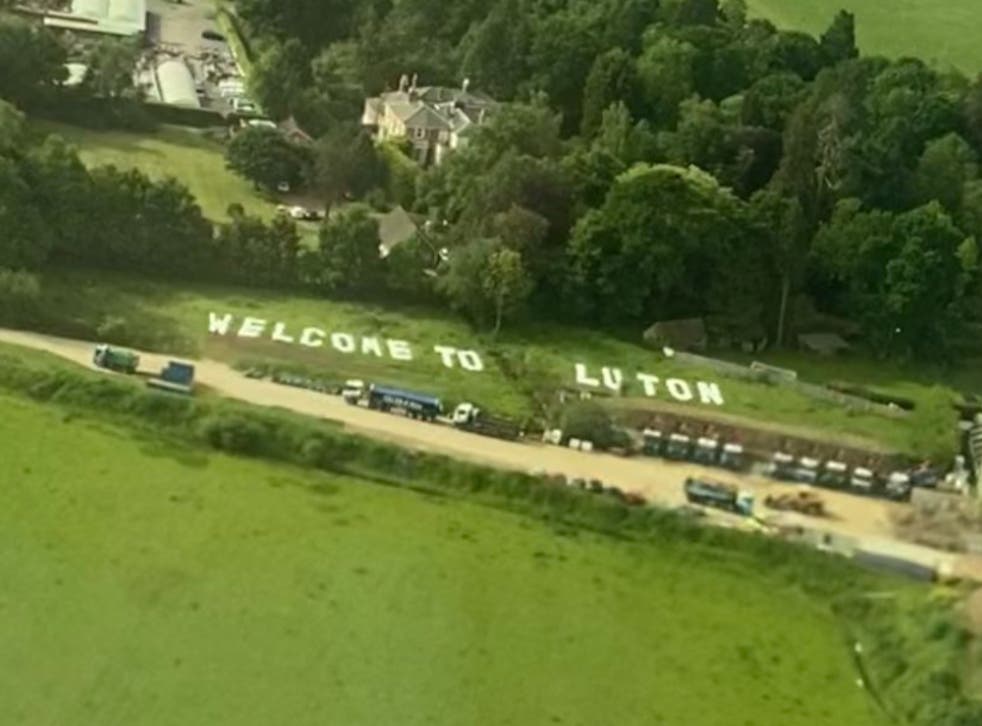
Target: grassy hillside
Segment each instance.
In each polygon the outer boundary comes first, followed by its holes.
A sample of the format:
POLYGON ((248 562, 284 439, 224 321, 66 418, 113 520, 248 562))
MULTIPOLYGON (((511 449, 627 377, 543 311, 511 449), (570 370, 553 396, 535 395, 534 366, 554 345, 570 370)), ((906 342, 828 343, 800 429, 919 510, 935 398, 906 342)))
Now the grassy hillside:
POLYGON ((0 511, 0 643, 0 722, 11 725, 126 723, 134 726, 174 724, 416 724, 676 724, 730 726, 747 720, 793 726, 882 724, 866 692, 856 687, 851 655, 827 609, 746 564, 720 557, 696 563, 671 544, 655 548, 567 530, 562 538, 545 524, 447 499, 207 453, 6 397, 0 399, 0 467, 4 504, 0 511))
POLYGON ((942 67, 956 67, 972 77, 982 71, 982 47, 969 29, 977 27, 982 20, 982 6, 975 0, 950 0, 940 3, 935 0, 747 0, 753 14, 767 18, 780 27, 803 30, 817 35, 825 30, 837 11, 844 8, 856 14, 858 41, 863 53, 887 55, 891 57, 916 56, 942 67))
POLYGON ((74 126, 44 122, 32 122, 32 127, 45 133, 57 134, 76 146, 83 163, 89 166, 114 165, 122 169, 135 168, 156 179, 173 176, 186 185, 197 200, 206 216, 213 220, 225 220, 229 204, 240 203, 248 213, 269 218, 274 212, 275 205, 260 196, 252 185, 226 168, 222 146, 198 132, 175 127, 162 127, 153 133, 141 134, 117 131, 93 131, 74 126))
MULTIPOLYGON (((788 424, 835 440, 852 441, 856 437, 900 450, 926 453, 949 450, 954 446, 952 401, 956 395, 951 387, 982 390, 982 369, 967 364, 964 371, 931 371, 846 359, 822 362, 797 356, 779 356, 775 362, 801 367, 803 378, 820 382, 843 380, 867 384, 915 400, 919 406, 913 417, 899 418, 856 412, 788 390, 726 377, 722 374, 684 365, 638 345, 598 332, 559 326, 538 326, 509 330, 495 342, 474 331, 458 318, 438 311, 400 306, 360 305, 244 289, 164 284, 95 273, 65 274, 44 279, 43 313, 33 326, 84 338, 98 338, 151 349, 200 355, 234 363, 264 361, 339 382, 351 377, 408 386, 437 393, 447 401, 473 400, 519 418, 536 412, 533 393, 554 402, 550 391, 575 385, 575 363, 586 363, 595 376, 603 365, 621 367, 631 396, 641 396, 641 386, 633 379, 638 370, 659 376, 718 382, 727 403, 721 408, 690 404, 700 413, 723 413, 788 424), (208 312, 227 313, 285 322, 295 337, 305 325, 352 334, 405 340, 413 343, 414 362, 335 352, 328 347, 315 350, 270 341, 207 335, 208 312), (444 367, 433 345, 479 350, 487 368, 482 374, 444 367)), ((667 400, 663 389, 656 400, 667 400)))

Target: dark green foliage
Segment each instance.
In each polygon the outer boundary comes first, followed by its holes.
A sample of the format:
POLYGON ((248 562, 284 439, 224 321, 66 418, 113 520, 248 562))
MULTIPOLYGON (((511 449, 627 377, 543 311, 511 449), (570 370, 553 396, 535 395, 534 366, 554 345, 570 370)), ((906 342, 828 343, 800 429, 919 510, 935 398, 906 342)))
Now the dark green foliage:
POLYGON ((381 284, 383 271, 382 262, 379 255, 379 225, 367 207, 358 205, 346 208, 327 220, 321 228, 319 250, 304 257, 302 274, 307 282, 327 292, 353 293, 357 292, 368 293, 381 284))
POLYGON ((623 433, 615 427, 614 422, 607 409, 593 401, 582 401, 573 404, 566 408, 563 415, 562 428, 564 437, 575 438, 592 442, 594 446, 602 450, 623 445, 625 441, 623 433))
POLYGON ((274 189, 281 183, 286 183, 292 187, 296 187, 305 176, 310 160, 309 150, 291 142, 277 129, 260 127, 249 127, 238 132, 228 144, 226 154, 227 166, 257 185, 269 189, 274 189))

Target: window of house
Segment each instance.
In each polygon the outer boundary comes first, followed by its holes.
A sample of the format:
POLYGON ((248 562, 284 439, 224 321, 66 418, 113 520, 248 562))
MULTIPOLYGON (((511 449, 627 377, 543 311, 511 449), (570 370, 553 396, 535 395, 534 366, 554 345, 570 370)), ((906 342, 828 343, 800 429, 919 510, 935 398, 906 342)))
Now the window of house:
POLYGON ((415 128, 414 133, 415 137, 419 139, 425 138, 425 129, 419 128, 415 128))

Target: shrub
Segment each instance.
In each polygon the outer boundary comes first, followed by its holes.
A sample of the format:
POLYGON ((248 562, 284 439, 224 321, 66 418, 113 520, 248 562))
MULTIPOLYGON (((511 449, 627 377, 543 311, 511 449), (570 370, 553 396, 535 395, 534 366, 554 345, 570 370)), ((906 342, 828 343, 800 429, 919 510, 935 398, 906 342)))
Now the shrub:
POLYGON ((622 431, 617 429, 609 413, 599 404, 590 400, 573 403, 565 411, 563 417, 563 426, 564 436, 589 441, 602 450, 625 445, 625 437, 622 431))
POLYGON ((37 276, 26 272, 0 268, 0 314, 7 323, 21 323, 36 316, 41 296, 41 287, 37 276))
POLYGON ((263 452, 267 432, 264 427, 244 415, 223 413, 206 416, 201 422, 199 428, 199 435, 214 448, 231 453, 255 456, 263 452))

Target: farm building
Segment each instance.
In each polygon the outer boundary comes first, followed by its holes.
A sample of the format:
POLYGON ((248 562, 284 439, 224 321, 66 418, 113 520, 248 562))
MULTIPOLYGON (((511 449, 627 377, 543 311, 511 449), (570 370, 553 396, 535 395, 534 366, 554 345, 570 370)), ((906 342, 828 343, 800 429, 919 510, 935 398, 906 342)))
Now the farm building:
POLYGON ((52 28, 82 33, 89 33, 122 37, 141 36, 145 34, 147 27, 147 9, 146 0, 72 0, 69 10, 64 12, 50 11, 44 16, 44 24, 52 28))

